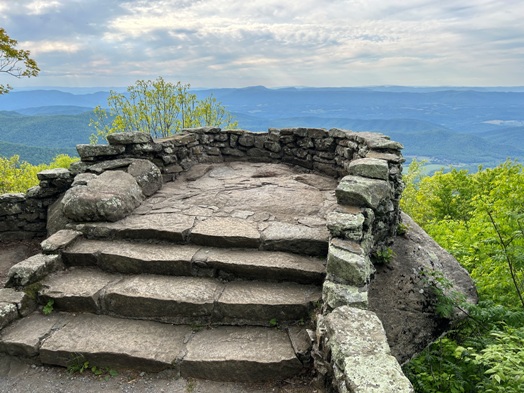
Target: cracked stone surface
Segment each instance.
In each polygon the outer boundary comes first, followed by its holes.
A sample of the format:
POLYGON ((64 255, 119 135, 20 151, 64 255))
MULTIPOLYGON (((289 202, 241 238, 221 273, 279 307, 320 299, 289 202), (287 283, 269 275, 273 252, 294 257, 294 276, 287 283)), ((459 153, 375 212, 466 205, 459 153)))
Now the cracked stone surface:
POLYGON ((187 242, 205 246, 220 247, 260 248, 267 250, 282 251, 323 256, 327 251, 328 231, 326 227, 326 215, 336 208, 335 190, 337 186, 337 180, 315 174, 307 173, 302 169, 280 164, 234 162, 230 163, 196 165, 173 182, 166 183, 163 188, 146 200, 131 215, 115 223, 87 223, 73 226, 91 237, 101 237, 162 240, 182 243, 187 242))
POLYGON ((325 227, 325 214, 333 208, 336 202, 334 191, 338 185, 336 180, 318 175, 305 173, 301 170, 280 164, 234 162, 223 164, 201 164, 195 166, 174 182, 165 184, 163 189, 144 202, 139 210, 135 211, 134 216, 145 212, 152 214, 169 211, 194 216, 200 220, 206 217, 233 217, 256 222, 277 221, 301 225, 300 220, 316 216, 321 219, 314 223, 315 227, 325 227))
POLYGON ((200 323, 268 325, 270 320, 275 319, 281 322, 305 319, 314 305, 321 297, 321 287, 313 285, 306 285, 289 282, 236 281, 226 282, 212 278, 151 275, 127 275, 111 274, 88 268, 75 268, 49 276, 44 282, 39 296, 55 299, 55 309, 72 312, 87 312, 132 318, 147 319, 171 323, 200 323))

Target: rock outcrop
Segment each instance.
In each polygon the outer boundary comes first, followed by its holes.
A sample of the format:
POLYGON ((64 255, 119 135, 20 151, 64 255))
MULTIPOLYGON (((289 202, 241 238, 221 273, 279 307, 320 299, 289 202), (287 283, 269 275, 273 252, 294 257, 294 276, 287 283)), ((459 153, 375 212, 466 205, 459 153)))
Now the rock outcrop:
MULTIPOLYGON (((374 278, 371 282, 369 293, 369 308, 377 314, 384 325, 393 355, 403 364, 442 334, 450 322, 438 316, 435 311, 436 300, 428 279, 434 271, 453 284, 453 290, 463 294, 468 302, 477 303, 477 295, 473 281, 463 267, 447 252, 443 249, 408 216, 403 214, 402 219, 407 228, 406 234, 396 237, 392 248, 394 255, 389 263, 378 266, 374 278)), ((459 313, 456 318, 465 317, 459 313)))

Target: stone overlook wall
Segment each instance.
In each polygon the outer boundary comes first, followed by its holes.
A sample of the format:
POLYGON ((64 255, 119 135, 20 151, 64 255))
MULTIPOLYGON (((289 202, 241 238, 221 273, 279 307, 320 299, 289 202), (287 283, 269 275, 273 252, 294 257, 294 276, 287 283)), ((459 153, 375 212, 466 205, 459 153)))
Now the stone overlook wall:
MULTIPOLYGON (((173 180, 180 173, 200 162, 213 163, 232 161, 281 162, 298 166, 336 178, 343 178, 336 195, 341 205, 356 206, 364 208, 357 220, 364 218, 364 232, 369 238, 368 229, 372 229, 373 241, 366 243, 366 251, 373 245, 377 249, 386 245, 395 233, 399 218, 399 202, 403 187, 401 179, 402 145, 381 134, 333 129, 329 130, 306 128, 270 129, 268 133, 257 133, 241 130, 222 130, 218 128, 185 129, 182 134, 153 141, 149 135, 141 133, 112 134, 108 137, 109 145, 80 145, 76 147, 82 160, 71 168, 73 173, 89 172, 96 173, 129 165, 128 159, 136 158, 149 160, 159 167, 165 181, 173 180)), ((359 233, 351 235, 352 228, 346 228, 338 222, 345 218, 343 208, 339 215, 331 217, 334 223, 330 226, 335 236, 351 238, 358 237, 359 233)))
POLYGON ((36 237, 43 237, 46 235, 47 215, 48 207, 57 200, 58 197, 70 187, 73 181, 73 175, 68 169, 55 169, 43 171, 37 174, 40 181, 40 185, 30 188, 26 194, 21 193, 7 194, 0 195, 0 241, 20 239, 30 239, 36 237))
MULTIPOLYGON (((323 287, 323 308, 317 324, 317 340, 314 351, 317 370, 331 381, 333 390, 341 392, 410 392, 412 388, 390 351, 382 324, 375 314, 367 310, 367 286, 374 272, 373 256, 382 255, 391 244, 400 220, 399 202, 403 188, 401 176, 403 158, 401 154, 402 145, 381 134, 333 129, 329 130, 308 128, 271 129, 266 133, 257 133, 241 130, 222 130, 218 128, 185 129, 181 134, 167 138, 155 140, 145 133, 121 133, 108 136, 108 145, 77 145, 81 161, 72 165, 70 170, 52 170, 39 174, 40 185, 23 194, 9 194, 0 196, 0 239, 22 238, 45 235, 47 210, 71 185, 80 184, 86 179, 117 169, 126 169, 130 173, 130 166, 145 161, 155 164, 165 183, 198 163, 216 163, 233 161, 280 162, 299 166, 340 180, 335 192, 339 206, 327 216, 327 225, 331 235, 326 266, 327 275, 323 287)), ((134 174, 135 179, 145 195, 147 185, 155 183, 134 174)), ((98 219, 117 220, 100 212, 98 219)), ((48 230, 54 232, 50 223, 48 230)))

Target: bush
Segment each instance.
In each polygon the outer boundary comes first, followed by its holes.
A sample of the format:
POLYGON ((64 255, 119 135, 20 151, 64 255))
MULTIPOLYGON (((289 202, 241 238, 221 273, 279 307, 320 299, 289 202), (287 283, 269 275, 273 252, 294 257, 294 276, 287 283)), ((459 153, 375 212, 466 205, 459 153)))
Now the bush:
POLYGON ((24 193, 30 188, 40 183, 36 174, 46 169, 61 168, 68 168, 74 162, 80 159, 63 154, 55 157, 52 162, 48 164, 32 165, 26 162, 20 160, 19 156, 15 155, 9 158, 0 157, 0 194, 9 193, 16 193, 20 192, 24 193))

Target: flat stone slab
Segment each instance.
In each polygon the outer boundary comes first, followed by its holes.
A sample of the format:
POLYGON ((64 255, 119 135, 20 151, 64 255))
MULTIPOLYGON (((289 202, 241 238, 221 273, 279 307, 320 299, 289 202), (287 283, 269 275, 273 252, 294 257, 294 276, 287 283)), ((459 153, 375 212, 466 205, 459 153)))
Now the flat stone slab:
POLYGON ((36 301, 30 296, 23 291, 18 291, 12 288, 0 288, 0 303, 4 303, 3 312, 0 310, 0 329, 8 323, 5 321, 10 321, 10 316, 7 315, 12 313, 14 307, 9 307, 8 304, 14 306, 15 316, 25 316, 31 313, 36 307, 36 301))
POLYGON ((253 281, 234 281, 227 284, 217 303, 217 310, 224 322, 233 323, 243 322, 247 324, 259 324, 266 325, 275 320, 279 322, 304 320, 309 317, 309 312, 314 308, 314 303, 321 299, 321 288, 314 286, 308 286, 292 283, 277 283, 253 281))
POLYGON ((131 215, 120 221, 114 223, 106 222, 80 224, 75 226, 76 229, 84 233, 89 237, 100 238, 137 239, 145 240, 149 239, 170 241, 180 243, 185 241, 190 230, 194 224, 195 218, 191 216, 179 214, 163 214, 131 215))
POLYGON ((323 259, 282 252, 261 251, 249 249, 231 249, 204 247, 195 245, 182 245, 166 243, 138 243, 121 240, 110 241, 82 239, 63 250, 62 257, 65 264, 69 266, 97 266, 105 271, 129 274, 138 274, 143 273, 163 275, 190 276, 199 276, 252 279, 274 281, 290 281, 307 284, 313 283, 322 284, 325 274, 325 263, 323 259))
POLYGON ((62 256, 65 264, 69 266, 97 266, 103 270, 111 272, 117 272, 127 274, 138 274, 143 273, 169 275, 191 275, 191 261, 201 247, 190 245, 183 245, 164 243, 137 243, 121 240, 110 241, 100 240, 82 240, 64 250, 62 256))
POLYGON ((99 302, 101 291, 111 283, 120 280, 120 276, 107 273, 94 269, 77 269, 70 271, 64 271, 49 276, 41 282, 44 288, 38 293, 47 303, 47 299, 54 299, 54 307, 64 311, 87 312, 96 313, 100 308, 99 302))
POLYGON ((198 323, 231 324, 248 324, 269 326, 271 320, 275 319, 279 322, 289 322, 308 318, 311 310, 316 302, 321 299, 321 288, 317 286, 285 282, 236 281, 226 282, 210 278, 149 275, 123 276, 95 271, 89 268, 77 268, 69 271, 51 276, 45 281, 41 295, 46 299, 55 299, 56 309, 74 312, 90 311, 94 313, 180 324, 198 323))
POLYGON ((145 275, 126 278, 117 284, 107 288, 104 298, 104 311, 110 314, 132 318, 149 319, 166 322, 177 323, 206 323, 211 321, 216 300, 225 287, 217 280, 211 279, 188 277, 176 277, 145 275))
POLYGON ((228 247, 251 248, 258 248, 260 245, 260 234, 255 225, 242 219, 223 217, 213 217, 196 223, 195 227, 191 231, 190 239, 191 243, 214 247, 228 247))
POLYGON ((39 313, 35 313, 12 324, 0 333, 0 351, 16 356, 32 357, 35 362, 66 367, 75 363, 87 361, 92 365, 100 367, 135 369, 140 371, 157 372, 164 370, 173 370, 180 373, 181 377, 226 381, 247 381, 282 380, 298 374, 304 370, 297 356, 297 351, 303 349, 303 344, 294 349, 292 341, 297 342, 296 337, 308 333, 293 328, 293 341, 286 331, 273 328, 223 326, 197 331, 186 325, 172 325, 149 321, 121 319, 103 315, 56 313, 46 316, 39 313))
POLYGON ((146 371, 156 372, 171 368, 176 359, 182 357, 184 349, 184 341, 192 330, 187 326, 176 326, 145 321, 125 320, 101 315, 85 314, 79 314, 71 317, 67 324, 47 338, 40 348, 40 358, 43 363, 57 365, 66 367, 79 358, 84 359, 99 367, 126 368, 134 368, 146 371))
POLYGON ((9 269, 8 276, 8 281, 5 287, 16 287, 29 285, 40 280, 52 272, 59 270, 63 267, 60 257, 57 255, 51 255, 37 254, 22 261, 16 264, 9 269))
POLYGON ((284 251, 307 255, 324 256, 327 254, 328 246, 329 232, 325 226, 319 227, 311 227, 304 225, 291 224, 282 222, 270 222, 263 230, 262 235, 263 243, 262 247, 264 250, 279 251, 284 251))
POLYGON ((52 330, 64 325, 68 320, 67 316, 54 313, 46 316, 40 313, 34 313, 13 323, 1 331, 0 336, 0 351, 15 356, 33 357, 38 355, 40 346, 45 337, 49 335, 52 330))
POLYGON ((81 232, 70 230, 60 230, 52 235, 46 239, 41 243, 42 250, 44 254, 50 254, 55 253, 60 250, 66 247, 77 239, 82 235, 81 232))
POLYGON ((289 338, 285 332, 275 329, 248 327, 222 327, 217 329, 211 329, 198 332, 187 345, 187 353, 181 365, 181 374, 186 377, 190 377, 217 380, 251 381, 256 380, 281 380, 297 374, 303 368, 295 354, 289 338))
POLYGON ((262 280, 294 281, 300 283, 322 283, 325 275, 325 268, 323 260, 316 258, 281 252, 222 249, 202 248, 197 256, 209 266, 215 268, 220 272, 224 272, 239 277, 262 280))

